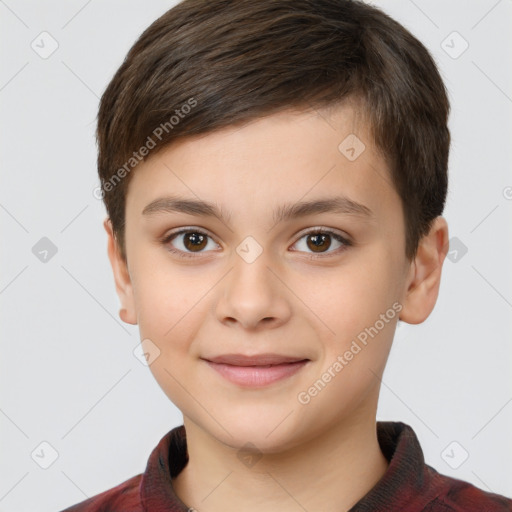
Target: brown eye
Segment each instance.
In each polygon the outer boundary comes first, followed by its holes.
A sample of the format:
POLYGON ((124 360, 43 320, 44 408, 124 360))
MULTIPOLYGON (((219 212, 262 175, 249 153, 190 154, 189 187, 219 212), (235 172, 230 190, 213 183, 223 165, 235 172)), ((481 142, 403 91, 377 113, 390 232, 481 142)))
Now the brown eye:
POLYGON ((307 236, 307 244, 308 248, 315 252, 323 252, 328 249, 331 245, 331 236, 328 234, 311 234, 307 236))
POLYGON ((188 232, 184 234, 183 243, 186 249, 194 252, 201 251, 207 244, 207 236, 200 233, 192 232, 188 232))
POLYGON ((219 245, 206 233, 201 231, 190 229, 180 231, 172 233, 164 238, 162 241, 163 245, 171 252, 178 256, 189 257, 193 257, 196 255, 206 254, 212 252, 212 249, 220 249, 219 245))
POLYGON ((318 228, 316 229, 304 234, 294 245, 296 251, 307 253, 314 256, 314 252, 320 257, 333 255, 333 256, 342 252, 352 245, 352 242, 347 238, 338 233, 326 228, 322 229, 318 228))

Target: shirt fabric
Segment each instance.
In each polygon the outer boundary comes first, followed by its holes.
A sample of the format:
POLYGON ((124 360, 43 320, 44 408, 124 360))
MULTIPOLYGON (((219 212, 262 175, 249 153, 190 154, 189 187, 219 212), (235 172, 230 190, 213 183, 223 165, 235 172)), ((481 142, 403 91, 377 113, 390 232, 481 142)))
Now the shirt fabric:
MULTIPOLYGON (((377 422, 378 440, 382 451, 389 463, 386 472, 373 488, 352 507, 349 512, 396 512, 493 512, 512 511, 512 500, 499 495, 486 492, 466 482, 439 474, 436 470, 426 464, 417 438, 411 427, 401 422, 377 422)), ((171 482, 187 464, 188 458, 185 429, 182 425, 171 430, 164 436, 150 455, 145 472, 129 479, 117 486, 68 508, 61 512, 191 512, 195 509, 186 505, 176 496, 171 482)))

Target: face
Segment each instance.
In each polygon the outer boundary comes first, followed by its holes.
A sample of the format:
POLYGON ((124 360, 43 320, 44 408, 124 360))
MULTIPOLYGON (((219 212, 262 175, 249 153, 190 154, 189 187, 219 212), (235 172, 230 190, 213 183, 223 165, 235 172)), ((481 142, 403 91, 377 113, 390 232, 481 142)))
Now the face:
POLYGON ((225 444, 238 448, 250 441, 263 451, 272 452, 296 446, 341 425, 350 425, 375 415, 379 383, 399 316, 403 314, 408 291, 415 274, 405 255, 405 227, 400 198, 392 185, 386 162, 372 144, 367 125, 348 104, 328 113, 287 111, 240 126, 180 141, 151 156, 137 167, 129 186, 126 208, 126 241, 127 265, 124 279, 119 269, 116 278, 126 321, 138 324, 149 356, 150 369, 163 390, 188 420, 225 444))

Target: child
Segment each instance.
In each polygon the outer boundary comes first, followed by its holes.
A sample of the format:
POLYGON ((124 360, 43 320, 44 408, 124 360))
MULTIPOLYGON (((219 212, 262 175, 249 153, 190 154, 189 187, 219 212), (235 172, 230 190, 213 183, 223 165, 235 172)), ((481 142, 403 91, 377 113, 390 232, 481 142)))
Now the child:
POLYGON ((153 450, 144 473, 72 507, 66 512, 261 511, 512 511, 512 501, 443 475, 426 465, 414 430, 402 423, 375 422, 380 383, 398 320, 413 324, 423 323, 435 306, 448 244, 448 227, 442 215, 447 191, 447 167, 450 137, 447 125, 449 106, 444 84, 428 51, 408 31, 379 10, 361 2, 344 0, 184 0, 153 23, 134 45, 102 97, 98 119, 99 171, 107 213, 108 251, 121 304, 120 319, 139 326, 145 357, 161 388, 182 412, 185 424, 170 431, 153 450))

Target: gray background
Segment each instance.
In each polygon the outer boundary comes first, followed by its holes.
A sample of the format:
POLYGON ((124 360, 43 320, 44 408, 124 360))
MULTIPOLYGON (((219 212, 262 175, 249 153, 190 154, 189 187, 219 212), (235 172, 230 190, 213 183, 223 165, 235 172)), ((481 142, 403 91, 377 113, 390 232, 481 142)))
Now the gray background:
MULTIPOLYGON (((0 511, 56 511, 111 487, 144 470, 149 453, 166 432, 183 421, 180 413, 160 390, 149 371, 132 353, 139 341, 137 328, 122 323, 118 317, 119 306, 106 253, 106 235, 101 224, 105 216, 104 206, 92 195, 96 185, 94 133, 98 99, 138 34, 175 2, 165 1, 90 0, 46 1, 0 0, 0 49, 1 160, 0 217, 2 240, 0 284, 1 329, 0 390, 0 511), (59 46, 52 55, 46 54, 55 40, 59 46), (40 239, 46 236, 58 250, 53 256, 49 242, 40 239)), ((379 419, 400 420, 414 426, 424 450, 426 461, 441 472, 469 481, 484 489, 512 496, 512 384, 511 380, 512 236, 511 114, 512 110, 511 0, 453 1, 388 0, 376 3, 410 29, 433 53, 449 89, 453 108, 450 122, 453 140, 450 164, 450 190, 445 214, 450 226, 451 245, 436 309, 423 325, 399 327, 382 388, 379 419)))

